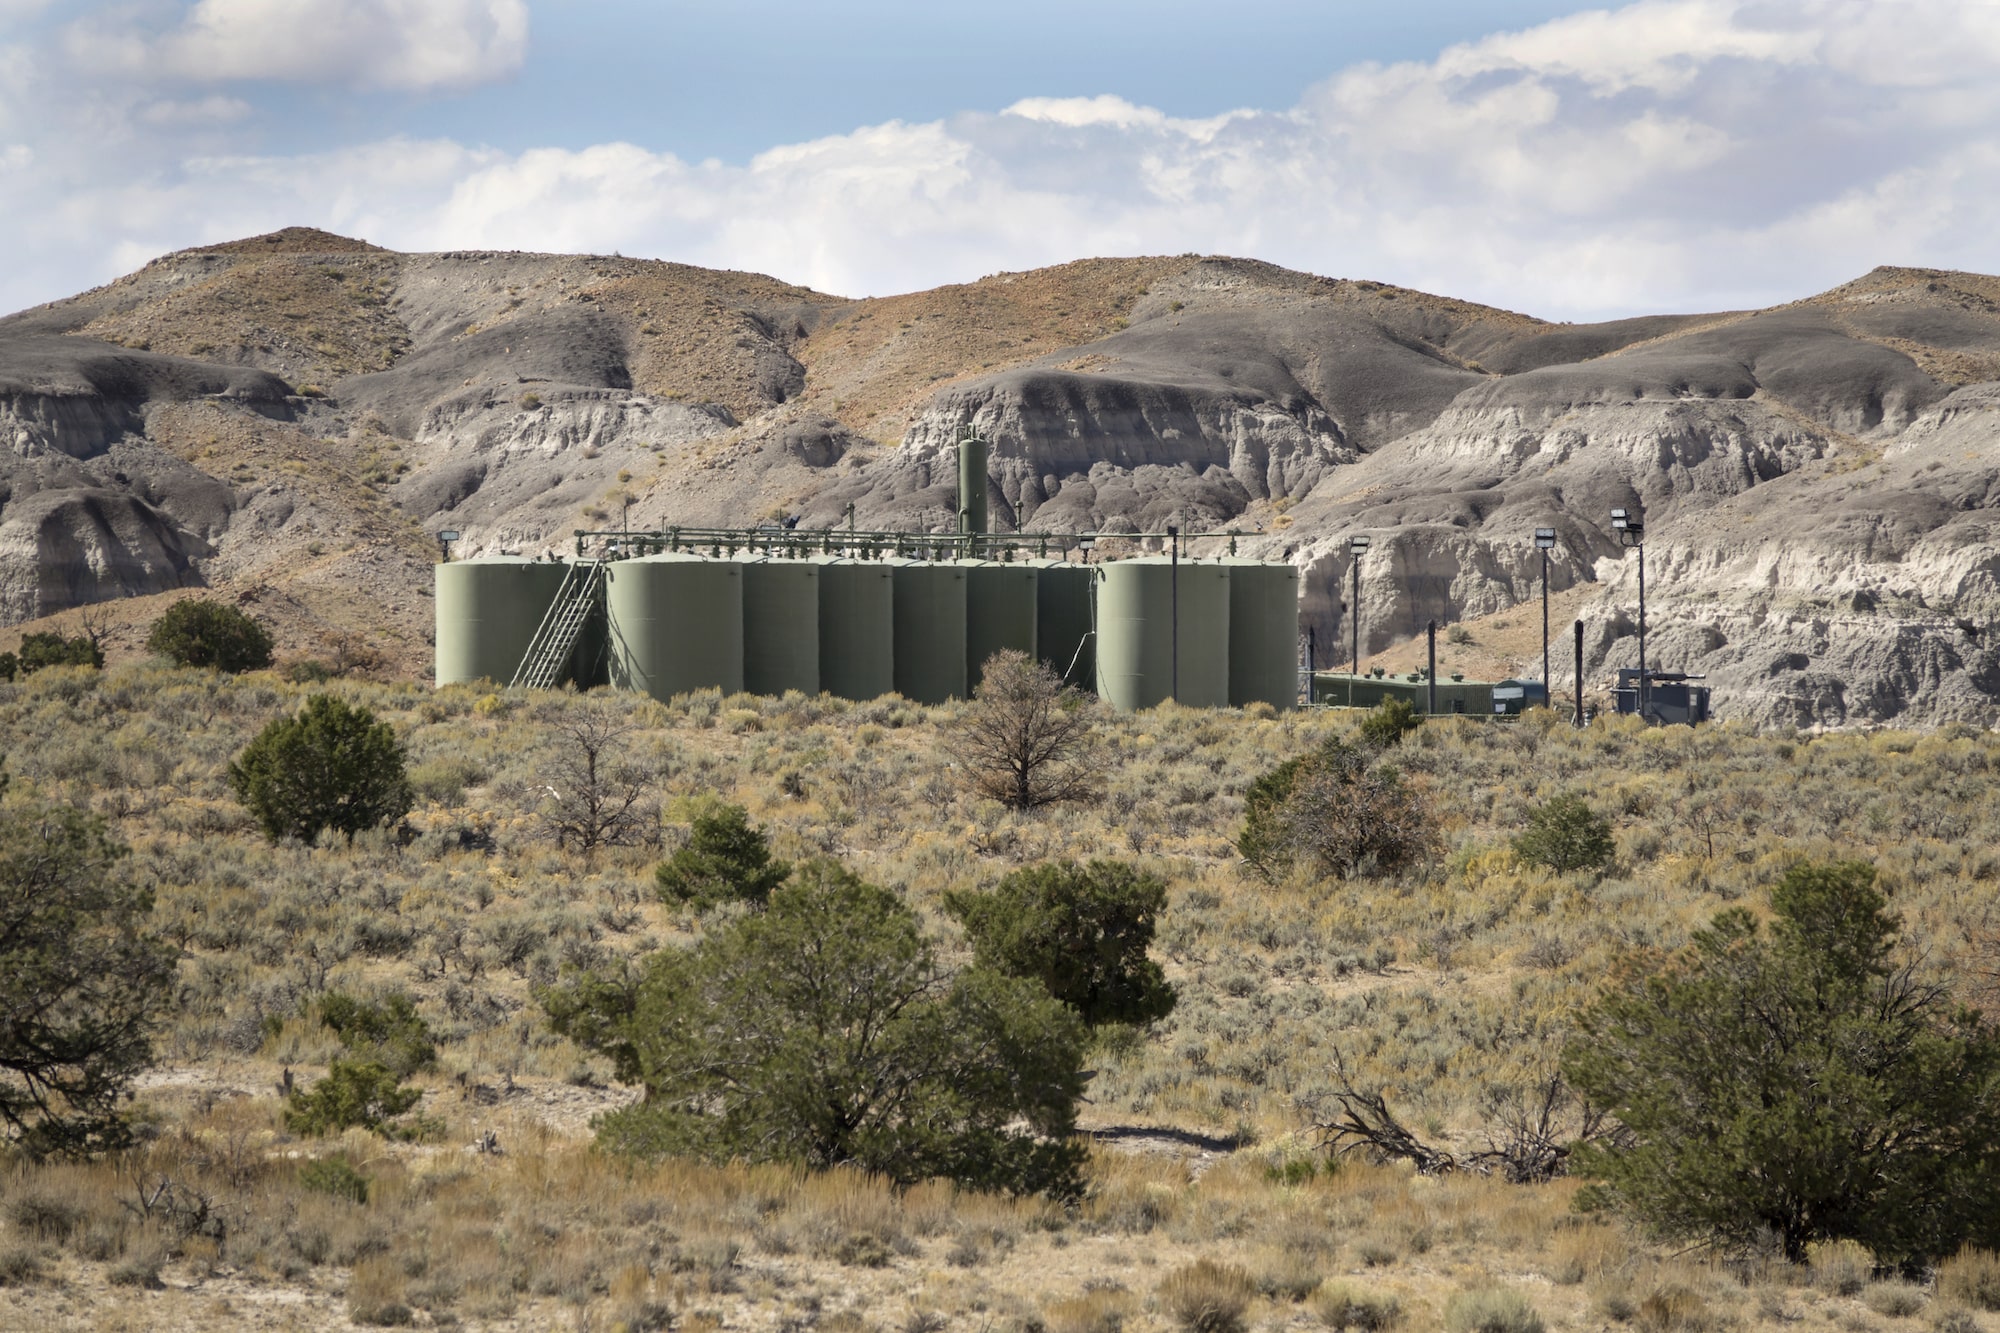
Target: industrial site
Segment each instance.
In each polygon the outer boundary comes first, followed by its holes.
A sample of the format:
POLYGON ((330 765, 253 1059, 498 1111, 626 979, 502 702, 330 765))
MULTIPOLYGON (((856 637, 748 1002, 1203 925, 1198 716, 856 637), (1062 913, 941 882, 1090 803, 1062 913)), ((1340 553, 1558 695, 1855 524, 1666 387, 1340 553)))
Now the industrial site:
MULTIPOLYGON (((1124 135, 1257 153, 1153 182, 1176 222, 1277 213, 1181 206, 1311 119, 1434 66, 1370 65, 1298 114, 1169 118, 1110 99, 1041 99, 863 137, 945 144, 922 208, 897 203, 856 233, 949 275, 830 294, 841 206, 758 199, 746 237, 814 219, 796 267, 579 235, 740 176, 855 167, 839 135, 739 163, 652 163, 632 144, 603 150, 627 192, 592 204, 576 158, 471 152, 522 189, 551 172, 550 232, 465 223, 497 194, 456 189, 413 230, 345 200, 362 163, 315 163, 339 208, 260 203, 240 239, 167 221, 0 322, 0 1043, 0 1330, 553 1329, 579 1333, 1774 1333, 2000 1329, 2000 526, 2000 279, 1887 247, 1875 257, 1582 306, 1570 288, 1606 251, 1571 245, 1528 278, 1538 314, 1457 293, 1346 273, 1317 248, 1285 264, 1104 233, 1066 250, 1046 191, 924 250, 925 208, 1020 144, 1061 141, 1059 181, 1094 177, 1078 155, 1124 135)), ((199 83, 261 9, 203 0, 166 47, 67 28, 66 43, 199 83)), ((200 142, 203 181, 244 171, 253 80, 226 96, 149 102, 133 123, 200 142)), ((1620 10, 1557 22, 1544 45, 1452 47, 1469 87, 1637 20, 1620 10)), ((367 115, 403 115, 433 63, 487 48, 446 42, 366 68, 367 115)), ((1775 78, 1744 17, 1639 5, 1650 43, 1685 25, 1775 78)), ((1591 86, 1592 116, 1669 94, 1702 59, 1686 53, 1591 86)), ((1601 190, 1607 161, 1720 143, 1656 117, 1573 177, 1601 190)), ((362 19, 344 0, 285 37, 297 61, 333 59, 362 19)), ((46 160, 16 151, 0 87, 0 175, 40 179, 46 160)), ((0 70, 10 34, 69 20, 0 4, 0 70)), ((336 79, 300 102, 358 113, 336 79)), ((399 137, 396 152, 456 161, 448 144, 399 137)), ((118 25, 173 22, 171 5, 120 13, 118 25)))

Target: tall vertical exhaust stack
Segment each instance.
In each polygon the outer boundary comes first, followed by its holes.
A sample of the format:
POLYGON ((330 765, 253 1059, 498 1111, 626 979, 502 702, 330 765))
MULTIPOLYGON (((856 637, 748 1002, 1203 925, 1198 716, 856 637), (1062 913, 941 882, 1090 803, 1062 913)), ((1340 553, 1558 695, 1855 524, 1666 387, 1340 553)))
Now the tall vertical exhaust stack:
MULTIPOLYGON (((989 531, 988 498, 988 444, 974 432, 969 431, 958 447, 958 533, 973 540, 989 531)), ((978 543, 974 540, 968 542, 967 555, 976 554, 978 543)))

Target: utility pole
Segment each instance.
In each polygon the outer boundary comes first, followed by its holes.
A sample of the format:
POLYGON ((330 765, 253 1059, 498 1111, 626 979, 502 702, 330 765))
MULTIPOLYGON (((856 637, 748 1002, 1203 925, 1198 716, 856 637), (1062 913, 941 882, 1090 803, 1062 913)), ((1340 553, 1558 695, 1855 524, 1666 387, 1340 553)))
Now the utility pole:
POLYGON ((1637 694, 1638 712, 1642 719, 1649 719, 1649 672, 1646 648, 1645 568, 1643 517, 1630 514, 1624 507, 1611 510, 1612 524, 1624 546, 1637 549, 1639 556, 1638 579, 1639 609, 1639 672, 1637 694))
POLYGON ((1553 708, 1552 682, 1550 673, 1549 568, 1549 552, 1556 544, 1556 530, 1552 528, 1537 528, 1534 539, 1541 555, 1542 578, 1542 680, 1544 685, 1546 705, 1553 708))
POLYGON ((1575 620, 1573 625, 1574 645, 1575 725, 1581 727, 1584 723, 1583 684, 1584 623, 1580 618, 1575 620))
POLYGON ((1370 546, 1370 538, 1364 535, 1350 537, 1350 551, 1353 558, 1351 606, 1352 672, 1357 677, 1360 673, 1360 659, 1359 655, 1360 625, 1359 580, 1361 559, 1370 546))
POLYGON ((1171 691, 1175 701, 1179 703, 1178 680, 1178 582, 1179 526, 1174 524, 1168 524, 1166 530, 1170 540, 1171 554, 1170 592, 1171 610, 1171 670, 1170 675, 1171 691))
POLYGON ((1426 715, 1436 715, 1437 670, 1436 661, 1436 636, 1437 622, 1433 619, 1427 623, 1428 690, 1426 715))

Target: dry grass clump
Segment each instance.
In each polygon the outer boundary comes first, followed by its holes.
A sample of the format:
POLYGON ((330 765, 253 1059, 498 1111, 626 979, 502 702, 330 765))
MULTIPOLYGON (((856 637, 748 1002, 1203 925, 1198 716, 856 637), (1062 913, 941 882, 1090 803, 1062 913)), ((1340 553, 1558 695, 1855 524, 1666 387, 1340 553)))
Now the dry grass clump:
POLYGON ((1967 1247, 1939 1265, 1936 1277, 1936 1292, 1941 1302, 1950 1302, 1981 1310, 2000 1311, 2000 1255, 1974 1247, 1967 1247))
POLYGON ((1839 1296, 1852 1296, 1860 1293, 1868 1283, 1876 1268, 1874 1256, 1863 1246, 1854 1241, 1819 1242, 1808 1247, 1808 1265, 1814 1284, 1839 1296))
POLYGON ((1202 1259, 1174 1270, 1160 1283, 1159 1296, 1163 1309, 1185 1333, 1240 1333, 1244 1326, 1244 1316, 1258 1291, 1250 1274, 1239 1266, 1202 1259))
POLYGON ((1451 1333, 1544 1333, 1546 1325, 1526 1298, 1511 1288, 1484 1286, 1463 1289, 1452 1296, 1445 1306, 1444 1327, 1451 1333))
POLYGON ((1119 1333, 1138 1308, 1137 1298, 1121 1284, 1109 1283, 1093 1287, 1076 1296, 1056 1300, 1042 1307, 1042 1317, 1047 1333, 1119 1333))
POLYGON ((1344 1281, 1328 1281, 1315 1291, 1310 1301, 1312 1311, 1325 1326, 1334 1330, 1385 1330, 1396 1326, 1402 1318, 1401 1303, 1395 1295, 1372 1290, 1344 1281))
POLYGON ((1892 1318, 1904 1318, 1912 1316, 1923 1310, 1929 1301, 1928 1295, 1922 1287, 1903 1281, 1885 1281, 1871 1284, 1863 1289, 1862 1302, 1875 1313, 1892 1318))

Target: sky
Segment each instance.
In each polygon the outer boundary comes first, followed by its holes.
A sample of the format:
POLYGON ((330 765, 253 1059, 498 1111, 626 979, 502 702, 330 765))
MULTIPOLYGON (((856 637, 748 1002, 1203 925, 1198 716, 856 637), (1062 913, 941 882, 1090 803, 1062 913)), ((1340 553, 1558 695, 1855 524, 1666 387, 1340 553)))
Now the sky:
POLYGON ((496 248, 615 253, 762 272, 840 295, 881 295, 1096 255, 1199 252, 1249 256, 1329 276, 1384 280, 1561 320, 1761 306, 1810 294, 1885 264, 2000 270, 2000 0, 1648 0, 1598 8, 1562 0, 1151 0, 853 0, 764 0, 754 5, 655 0, 0 0, 0 311, 67 296, 175 249, 307 224, 404 250, 496 248))

